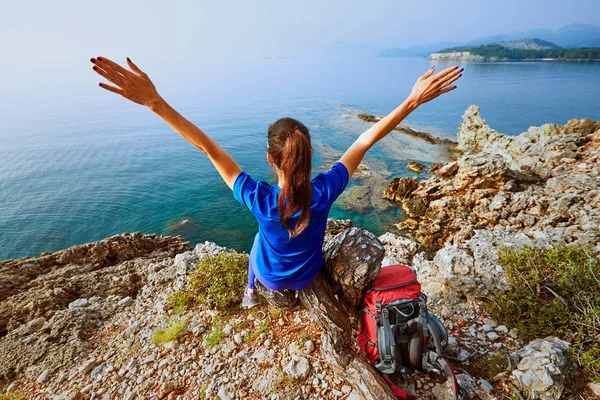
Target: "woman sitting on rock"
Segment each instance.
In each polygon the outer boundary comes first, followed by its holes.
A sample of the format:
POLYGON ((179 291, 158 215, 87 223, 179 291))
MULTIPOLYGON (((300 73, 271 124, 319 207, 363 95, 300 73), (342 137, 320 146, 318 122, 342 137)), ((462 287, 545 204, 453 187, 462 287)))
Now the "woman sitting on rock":
POLYGON ((376 143, 388 134, 407 116, 420 105, 456 88, 450 85, 462 75, 463 68, 452 67, 434 75, 434 66, 418 79, 406 100, 388 115, 359 136, 330 171, 320 174, 311 180, 312 150, 309 131, 301 122, 291 118, 281 118, 268 128, 267 159, 277 172, 278 185, 252 179, 218 143, 172 108, 158 93, 148 75, 127 59, 129 70, 104 57, 91 58, 94 71, 115 85, 99 84, 103 88, 149 108, 158 115, 178 133, 208 156, 223 179, 233 191, 233 196, 251 211, 259 223, 259 231, 255 238, 250 256, 248 286, 244 292, 242 305, 249 308, 259 304, 255 283, 255 277, 268 289, 278 291, 287 289, 300 290, 309 287, 315 280, 323 265, 322 250, 327 219, 332 204, 343 191, 367 151, 376 143))

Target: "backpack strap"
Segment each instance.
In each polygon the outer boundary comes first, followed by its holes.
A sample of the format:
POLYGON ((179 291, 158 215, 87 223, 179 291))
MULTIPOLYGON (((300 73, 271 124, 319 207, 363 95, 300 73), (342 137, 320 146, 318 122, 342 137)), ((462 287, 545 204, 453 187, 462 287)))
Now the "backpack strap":
POLYGON ((394 373, 396 369, 396 362, 395 357, 396 349, 395 342, 389 319, 389 312, 387 308, 382 308, 381 303, 377 300, 376 307, 379 316, 378 321, 378 333, 377 337, 379 350, 379 356, 380 362, 374 366, 383 373, 388 374, 394 373))
POLYGON ((387 374, 382 374, 383 378, 390 387, 393 393, 398 399, 403 400, 417 400, 416 396, 401 389, 393 383, 387 374))
POLYGON ((373 319, 377 319, 377 316, 371 313, 369 309, 366 307, 362 309, 363 312, 373 319))
POLYGON ((447 378, 451 380, 454 397, 455 400, 463 399, 463 392, 458 383, 453 367, 449 364, 445 358, 434 351, 426 350, 425 355, 427 361, 432 365, 438 369, 443 370, 447 378))
MULTIPOLYGON (((423 347, 427 347, 428 338, 429 336, 428 322, 427 313, 428 315, 427 308, 425 302, 421 301, 419 303, 420 312, 418 318, 418 322, 422 330, 423 342, 423 347)), ((426 370, 427 364, 427 360, 423 356, 422 366, 422 370, 426 370)))

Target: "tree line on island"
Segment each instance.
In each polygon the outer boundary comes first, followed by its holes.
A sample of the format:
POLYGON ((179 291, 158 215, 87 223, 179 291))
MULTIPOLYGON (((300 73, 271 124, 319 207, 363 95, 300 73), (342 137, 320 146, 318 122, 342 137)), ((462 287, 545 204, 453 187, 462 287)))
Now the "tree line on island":
POLYGON ((502 44, 495 44, 467 47, 460 47, 450 48, 439 51, 439 53, 460 52, 468 52, 474 55, 478 55, 483 57, 487 60, 514 60, 547 59, 570 60, 600 60, 600 47, 561 48, 557 46, 552 48, 538 49, 530 49, 510 48, 502 44))

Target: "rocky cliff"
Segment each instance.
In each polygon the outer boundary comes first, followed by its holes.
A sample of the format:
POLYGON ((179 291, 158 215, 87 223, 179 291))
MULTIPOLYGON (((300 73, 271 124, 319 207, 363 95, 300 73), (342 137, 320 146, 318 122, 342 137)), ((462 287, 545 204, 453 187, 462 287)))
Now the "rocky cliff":
MULTIPOLYGON (((232 251, 207 242, 191 248, 179 237, 135 234, 122 235, 38 257, 0 262, 0 390, 36 399, 194 399, 198 398, 353 399, 367 398, 358 377, 335 368, 328 356, 331 345, 305 308, 298 306, 283 312, 264 305, 250 311, 236 310, 223 314, 201 306, 178 314, 167 303, 171 295, 187 287, 190 272, 203 259, 232 251), (156 341, 157 331, 169 339, 156 341)), ((385 196, 401 205, 409 218, 398 225, 401 231, 376 237, 352 226, 352 221, 328 221, 325 250, 339 264, 363 257, 383 267, 400 262, 412 265, 429 297, 430 309, 442 318, 450 332, 448 357, 457 368, 459 380, 470 398, 500 399, 526 392, 535 399, 556 400, 575 394, 581 398, 599 388, 591 382, 588 391, 577 389, 572 379, 582 371, 569 360, 570 344, 553 336, 524 341, 519 331, 492 319, 485 305, 512 286, 498 255, 503 248, 519 249, 529 246, 542 249, 564 244, 586 244, 599 253, 600 192, 599 187, 600 122, 574 119, 564 126, 544 125, 512 138, 493 131, 479 115, 479 107, 469 107, 458 130, 458 147, 465 153, 455 162, 434 166, 435 177, 428 180, 393 179, 385 196), (361 243, 348 249, 348 243, 361 243)), ((415 371, 403 385, 422 399, 449 399, 448 387, 434 377, 415 371)), ((356 333, 357 319, 351 314, 352 330, 356 333)))
POLYGON ((435 166, 434 178, 424 181, 405 178, 393 180, 383 196, 401 204, 408 218, 397 225, 399 229, 411 232, 423 245, 443 247, 448 241, 459 246, 473 237, 478 230, 487 229, 500 234, 518 232, 532 238, 542 238, 551 242, 590 244, 600 251, 600 122, 589 120, 572 120, 563 126, 552 124, 534 127, 519 136, 506 136, 495 131, 481 118, 479 107, 471 105, 465 113, 458 132, 458 149, 465 153, 455 162, 435 166))

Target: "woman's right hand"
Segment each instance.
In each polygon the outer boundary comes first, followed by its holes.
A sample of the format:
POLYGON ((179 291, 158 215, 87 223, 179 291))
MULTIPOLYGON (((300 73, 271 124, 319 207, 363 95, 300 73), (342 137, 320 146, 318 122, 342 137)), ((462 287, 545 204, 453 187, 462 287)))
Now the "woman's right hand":
POLYGON ((104 83, 99 83, 99 86, 107 90, 120 95, 134 102, 148 107, 152 109, 162 100, 154 85, 146 73, 141 70, 127 57, 127 62, 131 71, 108 59, 103 57, 89 59, 94 64, 93 69, 100 75, 105 78, 116 86, 109 85, 104 83))
POLYGON ((436 66, 434 66, 418 79, 412 89, 409 99, 412 103, 418 106, 452 90, 456 89, 456 85, 450 86, 450 85, 461 77, 464 69, 457 66, 448 68, 437 74, 433 75, 436 66))

